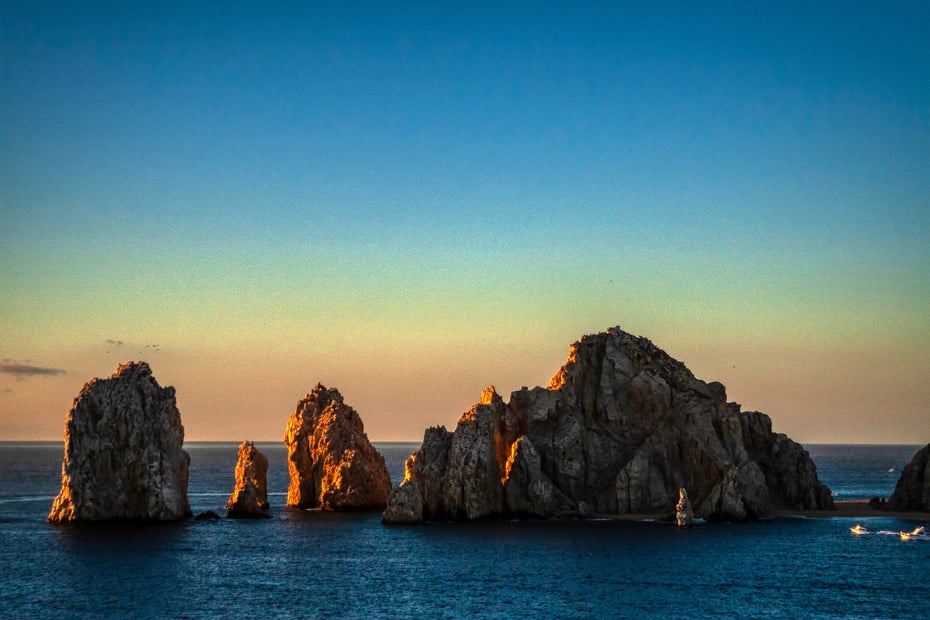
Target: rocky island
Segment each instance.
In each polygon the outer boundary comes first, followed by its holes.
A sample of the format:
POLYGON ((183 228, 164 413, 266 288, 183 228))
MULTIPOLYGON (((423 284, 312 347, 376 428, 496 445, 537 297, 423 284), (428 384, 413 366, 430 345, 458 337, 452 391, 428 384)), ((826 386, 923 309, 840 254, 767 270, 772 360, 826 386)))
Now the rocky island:
POLYGON ((290 477, 287 500, 287 506, 338 511, 347 510, 379 510, 384 508, 391 489, 390 477, 383 456, 369 443, 360 415, 351 407, 346 405, 340 391, 318 384, 298 404, 287 425, 284 441, 288 450, 288 465, 290 477))
POLYGON ((188 517, 191 513, 187 498, 189 456, 182 448, 184 433, 173 387, 160 387, 149 366, 143 362, 130 362, 119 366, 109 379, 95 378, 85 384, 66 417, 61 489, 47 518, 52 522, 97 521, 118 519, 171 521, 188 517))
POLYGON ((228 501, 226 507, 228 518, 268 518, 269 504, 267 498, 267 472, 269 464, 268 458, 250 442, 245 441, 239 446, 235 477, 235 488, 228 501))
POLYGON ((772 432, 770 417, 728 402, 723 384, 698 380, 686 367, 646 339, 615 328, 583 338, 571 346, 568 359, 547 386, 514 391, 506 403, 493 387, 485 390, 478 403, 461 417, 454 432, 439 426, 427 429, 421 446, 406 462, 405 479, 391 491, 384 523, 408 523, 441 519, 470 520, 499 515, 543 517, 573 515, 675 514, 681 488, 686 490, 690 511, 707 519, 741 521, 761 518, 779 510, 833 510, 830 490, 818 480, 815 466, 805 449, 784 435, 772 432))

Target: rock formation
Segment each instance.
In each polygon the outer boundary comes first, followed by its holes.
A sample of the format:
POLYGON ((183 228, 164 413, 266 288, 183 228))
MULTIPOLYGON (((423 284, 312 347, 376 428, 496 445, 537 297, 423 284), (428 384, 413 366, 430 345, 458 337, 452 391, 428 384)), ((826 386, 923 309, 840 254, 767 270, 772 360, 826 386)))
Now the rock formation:
POLYGON ((288 448, 288 464, 290 476, 287 505, 302 508, 317 508, 327 510, 351 510, 384 509, 391 489, 391 481, 383 458, 370 443, 364 431, 362 420, 354 409, 344 403, 342 395, 335 389, 330 389, 318 384, 297 406, 288 423, 285 435, 285 443, 288 448))
POLYGON ((263 454, 250 442, 244 441, 239 448, 235 474, 236 478, 235 488, 226 505, 227 517, 232 518, 268 518, 269 505, 267 499, 267 472, 269 463, 267 457, 263 454))
POLYGON ((679 490, 679 500, 676 506, 676 522, 678 527, 690 527, 694 521, 694 516, 685 487, 679 490))
POLYGON ((65 450, 62 471, 62 487, 52 506, 48 519, 52 522, 91 521, 119 519, 177 520, 191 515, 187 497, 189 456, 182 448, 184 433, 173 387, 160 387, 145 362, 131 362, 120 366, 109 379, 95 378, 84 385, 67 416, 65 424, 65 450))
POLYGON ((930 443, 917 452, 909 463, 905 466, 888 503, 889 509, 897 511, 913 511, 930 512, 930 443))
MULTIPOLYGON (((427 429, 421 448, 408 459, 401 505, 412 511, 418 503, 411 496, 413 486, 420 492, 421 519, 472 519, 495 515, 549 516, 598 513, 613 514, 674 512, 680 487, 688 488, 693 512, 710 519, 741 520, 760 518, 776 509, 833 509, 830 490, 818 481, 815 466, 804 449, 784 435, 771 432, 771 421, 764 413, 740 411, 739 405, 727 402, 724 385, 699 381, 686 367, 647 340, 616 329, 585 337, 571 346, 568 360, 547 386, 513 392, 508 403, 489 387, 478 403, 463 415, 453 433, 441 427, 427 429)), ((395 515, 388 509, 384 521, 395 522, 395 515)), ((405 512, 404 521, 415 521, 405 512)))

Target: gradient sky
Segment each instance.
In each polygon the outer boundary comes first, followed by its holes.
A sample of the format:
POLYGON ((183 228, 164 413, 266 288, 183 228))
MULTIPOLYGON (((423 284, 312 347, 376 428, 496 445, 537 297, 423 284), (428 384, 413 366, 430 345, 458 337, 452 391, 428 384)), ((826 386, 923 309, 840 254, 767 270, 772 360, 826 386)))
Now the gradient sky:
POLYGON ((374 440, 419 440, 426 425, 452 425, 490 383, 503 392, 549 382, 577 338, 615 325, 649 338, 705 380, 725 383, 730 399, 772 415, 775 429, 803 442, 927 443, 930 429, 930 3, 684 3, 655 8, 646 3, 492 3, 64 2, 0 1, 0 440, 61 439, 63 418, 86 379, 110 375, 121 361, 145 359, 162 385, 175 385, 188 440, 279 440, 296 402, 318 382, 339 388, 374 440))

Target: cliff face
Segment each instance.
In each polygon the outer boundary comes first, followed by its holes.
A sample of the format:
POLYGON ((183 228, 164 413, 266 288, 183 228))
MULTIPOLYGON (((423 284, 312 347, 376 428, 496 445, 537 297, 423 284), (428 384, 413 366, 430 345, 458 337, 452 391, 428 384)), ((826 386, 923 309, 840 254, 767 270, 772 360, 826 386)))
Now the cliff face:
POLYGON ((285 443, 288 448, 288 462, 290 477, 287 505, 302 508, 319 508, 327 510, 355 510, 384 508, 391 489, 390 477, 383 458, 370 443, 364 431, 362 420, 354 409, 344 403, 342 395, 335 389, 330 389, 318 384, 299 404, 289 420, 285 434, 285 443))
MULTIPOLYGON (((832 509, 831 492, 817 480, 816 470, 805 450, 785 436, 771 432, 771 421, 763 413, 740 412, 738 404, 727 403, 724 386, 697 380, 685 366, 648 341, 616 329, 584 338, 572 345, 567 362, 552 379, 548 388, 525 389, 512 393, 508 404, 489 387, 475 407, 461 417, 455 432, 429 428, 420 450, 409 457, 405 479, 420 492, 423 519, 471 519, 500 514, 546 515, 599 513, 610 514, 674 512, 681 488, 686 488, 694 512, 707 518, 738 520, 758 518, 778 508, 832 509)), ((407 484, 405 506, 415 505, 407 484)), ((384 520, 394 521, 389 510, 384 520)))
POLYGON ((269 505, 267 499, 267 473, 269 462, 266 456, 261 453, 251 442, 245 441, 239 447, 235 476, 236 480, 234 490, 229 499, 226 508, 228 518, 268 518, 269 505))
POLYGON ((189 456, 182 448, 184 433, 173 387, 160 387, 145 362, 122 364, 109 379, 93 379, 85 384, 68 414, 65 423, 65 454, 62 469, 62 487, 52 506, 48 519, 53 522, 125 519, 177 520, 191 515, 187 496, 189 456))
POLYGON ((900 511, 913 511, 930 512, 930 443, 918 451, 909 463, 903 470, 901 475, 889 500, 890 509, 900 511))

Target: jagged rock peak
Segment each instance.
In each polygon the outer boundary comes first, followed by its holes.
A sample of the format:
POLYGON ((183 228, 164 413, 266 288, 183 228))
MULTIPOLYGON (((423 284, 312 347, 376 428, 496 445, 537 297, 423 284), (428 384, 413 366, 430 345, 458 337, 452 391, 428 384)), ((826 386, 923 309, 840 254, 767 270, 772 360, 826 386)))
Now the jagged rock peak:
POLYGON ((622 353, 636 370, 674 379, 676 383, 686 384, 697 380, 685 364, 673 358, 657 346, 648 338, 631 334, 616 326, 599 333, 587 335, 570 345, 567 361, 551 379, 548 390, 558 390, 572 386, 583 380, 579 375, 584 375, 601 369, 605 359, 618 352, 622 353))
POLYGON ((353 408, 347 405, 337 389, 330 389, 318 383, 298 404, 287 425, 284 441, 288 448, 288 463, 290 478, 287 505, 302 508, 319 508, 327 510, 348 510, 379 509, 385 506, 391 487, 390 477, 383 458, 368 440, 361 418, 353 408))
POLYGON ((267 473, 269 462, 266 456, 256 448, 252 442, 245 441, 239 446, 237 463, 235 473, 235 488, 226 505, 227 514, 228 518, 268 518, 269 504, 267 500, 267 473))
POLYGON ((892 510, 930 512, 930 444, 928 444, 915 454, 911 461, 905 466, 892 494, 889 500, 889 506, 892 510))
POLYGON ((119 366, 116 372, 107 379, 93 378, 84 385, 65 420, 65 453, 62 468, 62 487, 52 506, 48 519, 53 522, 93 521, 117 519, 177 520, 191 515, 187 495, 189 456, 182 448, 184 433, 173 387, 160 387, 146 362, 129 362, 119 366))
MULTIPOLYGON (((680 489, 687 487, 693 511, 708 518, 739 520, 758 518, 778 508, 832 509, 830 491, 818 481, 815 466, 803 448, 783 435, 772 433, 769 416, 754 412, 741 412, 738 404, 727 402, 723 384, 698 380, 684 365, 647 340, 615 328, 585 337, 571 345, 567 361, 546 387, 515 391, 506 403, 489 387, 476 405, 462 415, 454 433, 428 431, 420 450, 408 460, 407 484, 397 505, 416 507, 413 488, 420 490, 423 519, 470 519, 499 514, 546 516, 564 514, 674 513, 680 489)), ((389 510, 384 521, 393 522, 389 510)))

